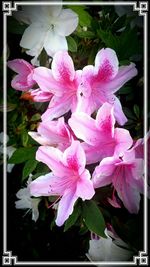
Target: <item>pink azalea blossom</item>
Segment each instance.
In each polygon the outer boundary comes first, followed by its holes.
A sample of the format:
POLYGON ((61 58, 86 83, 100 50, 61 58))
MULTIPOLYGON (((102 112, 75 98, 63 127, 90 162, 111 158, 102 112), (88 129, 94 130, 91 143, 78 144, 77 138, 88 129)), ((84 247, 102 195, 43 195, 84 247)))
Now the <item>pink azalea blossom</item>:
POLYGON ((104 49, 103 47, 97 54, 95 60, 95 66, 90 65, 83 67, 82 80, 82 84, 80 88, 82 95, 79 99, 78 108, 79 111, 82 111, 91 115, 94 111, 98 110, 101 105, 106 102, 110 103, 110 104, 114 105, 114 109, 115 117, 117 121, 122 126, 127 120, 122 110, 121 104, 118 98, 113 94, 116 92, 128 81, 136 75, 137 75, 137 71, 135 67, 135 64, 131 63, 131 64, 127 66, 123 66, 119 67, 119 64, 117 56, 114 50, 108 48, 104 49))
POLYGON ((58 51, 54 56, 51 69, 47 69, 46 67, 39 67, 34 70, 34 74, 33 76, 35 80, 38 84, 42 91, 47 92, 54 94, 50 102, 47 110, 42 116, 42 120, 52 120, 53 118, 57 118, 61 116, 70 110, 73 112, 75 111, 77 104, 78 92, 78 88, 81 81, 81 76, 82 70, 75 71, 73 62, 71 58, 66 51, 58 51))
POLYGON ((87 164, 95 163, 101 160, 105 157, 113 156, 113 154, 121 155, 121 154, 132 146, 133 141, 128 130, 119 128, 114 128, 115 121, 114 114, 114 107, 108 103, 104 103, 100 109, 99 109, 95 120, 85 113, 81 112, 75 112, 69 120, 69 124, 77 137, 85 142, 81 144, 86 154, 87 164))
POLYGON ((71 130, 65 122, 63 116, 56 121, 57 120, 48 122, 50 123, 42 122, 40 123, 38 127, 37 132, 28 132, 31 137, 35 140, 42 145, 47 145, 56 147, 63 151, 68 147, 70 146, 74 137, 73 138, 73 133, 71 133, 71 130))
POLYGON ((29 100, 35 102, 49 102, 53 96, 53 94, 49 92, 45 92, 43 91, 39 88, 35 89, 30 89, 29 91, 25 92, 21 95, 20 99, 29 100))
MULTIPOLYGON (((150 129, 144 138, 141 138, 135 141, 133 146, 132 149, 135 153, 136 158, 140 158, 144 159, 145 165, 147 169, 148 179, 148 183, 150 183, 150 129), (145 147, 146 144, 147 162, 144 154, 145 147)), ((148 196, 150 199, 150 188, 148 188, 148 196)))
POLYGON ((95 193, 92 182, 90 179, 90 175, 89 171, 85 169, 86 159, 84 151, 81 146, 79 141, 73 141, 70 147, 67 148, 63 154, 59 149, 47 146, 41 146, 38 150, 36 155, 36 159, 48 165, 52 172, 44 176, 39 177, 30 184, 30 191, 33 196, 46 196, 57 195, 61 197, 61 199, 59 202, 56 223, 59 226, 63 225, 63 224, 68 218, 71 213, 72 215, 74 204, 78 198, 82 198, 82 200, 91 199, 95 193))
POLYGON ((18 73, 13 79, 11 83, 11 86, 15 89, 21 91, 26 91, 32 88, 35 83, 36 83, 33 79, 33 72, 34 68, 31 64, 26 61, 22 59, 16 59, 7 62, 8 67, 12 69, 14 72, 18 73))
POLYGON ((147 151, 148 166, 148 170, 150 170, 150 130, 145 137, 146 138, 141 138, 136 141, 132 149, 135 151, 136 158, 143 158, 144 160, 144 143, 146 143, 147 151))
POLYGON ((127 210, 131 213, 138 213, 139 209, 140 201, 140 193, 143 193, 144 181, 143 177, 144 177, 143 159, 137 159, 135 156, 135 152, 131 150, 124 153, 123 157, 114 157, 116 156, 104 158, 100 163, 95 169, 92 180, 93 180, 94 188, 102 187, 107 185, 112 184, 119 197, 122 201, 127 210))

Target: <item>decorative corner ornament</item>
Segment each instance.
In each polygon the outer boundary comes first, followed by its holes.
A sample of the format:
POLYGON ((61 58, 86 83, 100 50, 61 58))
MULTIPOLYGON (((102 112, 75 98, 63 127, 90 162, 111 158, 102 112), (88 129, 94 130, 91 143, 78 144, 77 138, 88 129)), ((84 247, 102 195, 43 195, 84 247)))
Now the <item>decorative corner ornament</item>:
POLYGON ((148 1, 143 1, 145 2, 138 2, 140 3, 135 2, 133 6, 133 11, 138 11, 140 17, 141 16, 145 16, 147 11, 148 11, 148 1))
POLYGON ((17 3, 14 3, 14 7, 12 4, 12 0, 11 2, 7 1, 4 2, 3 0, 2 5, 2 10, 4 13, 4 15, 11 16, 12 15, 12 11, 17 11, 17 3))
POLYGON ((8 251, 3 254, 5 254, 2 258, 2 265, 16 265, 17 260, 17 256, 12 256, 12 252, 10 251, 8 251))
POLYGON ((138 256, 134 256, 134 263, 136 263, 137 264, 139 260, 139 265, 148 265, 148 256, 147 255, 143 255, 147 253, 143 251, 139 251, 139 255, 138 256))

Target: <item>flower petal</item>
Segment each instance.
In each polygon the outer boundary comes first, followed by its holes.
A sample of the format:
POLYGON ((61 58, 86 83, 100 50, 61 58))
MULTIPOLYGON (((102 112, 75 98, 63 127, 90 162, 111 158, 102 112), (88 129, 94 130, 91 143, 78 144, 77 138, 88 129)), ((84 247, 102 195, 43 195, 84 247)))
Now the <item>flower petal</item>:
POLYGON ((20 46, 29 49, 33 49, 39 47, 40 44, 40 47, 43 46, 44 41, 46 33, 46 28, 42 28, 39 23, 32 23, 24 32, 22 38, 20 42, 20 46))
POLYGON ((22 199, 15 201, 15 205, 16 209, 31 209, 32 207, 31 199, 27 198, 23 198, 25 199, 22 199))
POLYGON ((52 93, 43 91, 39 88, 37 89, 31 90, 27 93, 29 93, 32 100, 32 101, 37 102, 49 102, 53 96, 53 95, 52 93))
POLYGON ((41 176, 36 179, 30 183, 29 187, 31 195, 36 197, 43 196, 57 195, 61 195, 62 193, 62 189, 61 191, 59 186, 59 190, 57 187, 57 191, 55 190, 54 192, 52 189, 52 185, 56 183, 57 185, 57 182, 60 178, 56 176, 55 177, 53 173, 49 173, 45 175, 43 175, 41 176))
POLYGON ((104 89, 109 91, 109 92, 111 91, 113 93, 117 92, 124 84, 135 76, 137 75, 137 68, 136 70, 135 65, 136 64, 132 63, 131 64, 127 66, 123 66, 119 67, 118 73, 117 74, 113 80, 109 81, 103 85, 104 89))
POLYGON ((34 69, 33 75, 33 79, 37 82, 39 86, 44 92, 53 93, 59 96, 62 95, 62 91, 59 83, 57 83, 53 77, 52 72, 51 70, 45 67, 36 67, 38 68, 34 69))
POLYGON ((106 103, 103 104, 99 110, 96 117, 96 125, 99 130, 104 134, 110 135, 112 138, 114 135, 114 128, 115 120, 113 112, 113 106, 106 102, 106 103))
POLYGON ((57 118, 63 115, 70 110, 72 102, 72 98, 69 96, 64 95, 64 97, 60 97, 54 96, 53 97, 50 102, 48 108, 44 114, 43 112, 42 119, 43 121, 47 121, 51 120, 55 118, 57 118))
POLYGON ((118 72, 118 66, 119 64, 117 56, 115 51, 109 48, 104 49, 103 47, 97 54, 95 60, 95 70, 98 76, 98 79, 101 81, 108 81, 114 78, 118 72))
POLYGON ((118 159, 116 159, 113 157, 107 157, 106 159, 105 157, 95 169, 94 173, 93 174, 92 180, 95 188, 101 187, 109 184, 112 183, 112 175, 115 169, 116 168, 115 163, 122 161, 118 159))
POLYGON ((78 16, 73 10, 69 9, 62 9, 62 10, 57 21, 56 20, 54 29, 58 35, 62 36, 66 36, 70 35, 73 31, 75 31, 76 28, 78 24, 78 16))
POLYGON ((68 219, 69 215, 71 215, 72 214, 74 205, 78 197, 76 196, 75 192, 75 188, 66 190, 64 195, 62 197, 60 201, 59 200, 58 213, 57 211, 56 225, 61 226, 62 226, 67 219, 68 219))
POLYGON ((128 121, 127 118, 124 113, 122 109, 121 103, 120 103, 119 99, 115 96, 113 97, 115 98, 114 105, 114 114, 115 118, 118 123, 118 124, 123 125, 128 121))
POLYGON ((74 65, 72 60, 71 58, 66 51, 57 51, 59 52, 55 53, 52 63, 52 72, 55 79, 60 82, 65 82, 66 84, 73 80, 75 75, 74 65))
POLYGON ((11 68, 14 72, 19 73, 23 75, 27 75, 26 76, 30 74, 30 73, 34 68, 31 64, 26 61, 22 59, 17 59, 9 61, 8 60, 7 64, 9 68, 11 68))
POLYGON ((92 65, 88 65, 83 68, 82 77, 82 81, 81 85, 80 89, 81 87, 81 92, 82 92, 84 96, 89 97, 91 95, 92 91, 92 87, 93 83, 95 80, 94 73, 95 75, 94 71, 94 67, 92 65))
POLYGON ((21 75, 19 74, 15 76, 11 82, 11 84, 12 88, 13 88, 20 91, 28 91, 26 90, 32 89, 30 88, 34 85, 32 84, 28 84, 27 79, 24 75, 21 75))
POLYGON ((78 172, 79 175, 83 172, 85 167, 86 161, 86 159, 84 151, 82 147, 81 146, 79 141, 73 141, 70 147, 67 148, 64 152, 63 157, 63 161, 64 165, 68 167, 73 173, 73 171, 78 172))
MULTIPOLYGON (((42 6, 41 8, 43 12, 44 16, 45 14, 45 19, 47 19, 47 23, 49 23, 50 18, 52 17, 54 21, 55 16, 57 20, 58 19, 60 18, 58 17, 60 14, 62 9, 62 5, 60 2, 59 5, 58 5, 42 6)), ((54 2, 55 5, 55 1, 53 0, 54 2)))
POLYGON ((120 168, 119 171, 119 173, 117 172, 119 179, 115 179, 115 183, 113 183, 115 188, 117 191, 118 195, 122 201, 124 205, 130 213, 138 213, 139 209, 140 201, 140 195, 139 191, 134 188, 130 182, 129 184, 131 174, 129 170, 128 172, 128 166, 123 167, 125 168, 120 168))
POLYGON ((67 126, 64 121, 64 118, 59 118, 58 121, 51 121, 47 124, 48 123, 42 122, 40 123, 38 129, 38 135, 43 136, 43 139, 44 137, 46 141, 47 139, 47 145, 52 145, 54 146, 62 144, 68 143, 68 147, 71 141, 71 135, 67 126))
MULTIPOLYGON (((97 150, 97 146, 88 145, 87 143, 83 142, 82 145, 83 148, 86 156, 86 164, 90 164, 95 163, 101 160, 101 159, 103 155, 103 153, 101 157, 101 152, 97 150)), ((102 150, 103 152, 103 149, 102 150)))
POLYGON ((92 181, 90 179, 90 174, 88 170, 84 170, 84 171, 81 175, 79 181, 77 182, 76 195, 81 198, 82 198, 82 200, 90 199, 94 196, 95 192, 92 181))
POLYGON ((115 152, 114 150, 115 155, 120 155, 120 154, 125 152, 126 151, 132 146, 133 142, 133 140, 128 130, 120 128, 115 128, 114 137, 116 143, 115 152))
POLYGON ((34 220, 36 222, 39 217, 39 214, 38 205, 40 201, 40 199, 32 199, 32 220, 34 220))
POLYGON ((47 146, 40 146, 36 153, 36 159, 44 163, 53 171, 54 175, 58 176, 59 177, 66 176, 68 172, 68 168, 63 165, 62 160, 63 155, 61 151, 59 149, 47 146))
POLYGON ((65 37, 57 35, 58 34, 54 32, 56 31, 50 30, 48 30, 44 42, 44 47, 46 51, 49 56, 53 57, 56 52, 60 50, 64 50, 67 51, 68 49, 67 41, 65 37))
POLYGON ((50 145, 49 139, 47 139, 44 135, 44 137, 39 134, 40 133, 34 132, 28 132, 28 133, 35 141, 44 146, 45 145, 50 145))
POLYGON ((95 144, 99 139, 99 133, 95 125, 95 121, 90 116, 85 113, 81 112, 76 112, 78 113, 73 113, 71 117, 68 122, 70 126, 74 132, 77 137, 83 140, 89 144, 95 144))

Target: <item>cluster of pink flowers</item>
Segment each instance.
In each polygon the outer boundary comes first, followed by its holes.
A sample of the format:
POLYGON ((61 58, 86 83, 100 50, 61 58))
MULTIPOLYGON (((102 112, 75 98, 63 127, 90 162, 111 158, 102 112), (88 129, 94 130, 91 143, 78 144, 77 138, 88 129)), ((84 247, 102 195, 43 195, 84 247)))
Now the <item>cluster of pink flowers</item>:
POLYGON ((112 197, 108 202, 115 207, 121 207, 122 205, 131 213, 138 213, 140 202, 140 193, 143 193, 144 184, 143 149, 144 143, 141 141, 134 142, 128 130, 117 126, 124 125, 127 119, 123 112, 121 104, 115 93, 128 81, 138 74, 134 63, 127 66, 119 66, 118 58, 114 50, 107 48, 99 51, 96 56, 94 65, 85 66, 82 70, 75 70, 73 62, 67 51, 60 51, 55 54, 51 65, 51 69, 44 67, 37 67, 35 68, 26 61, 17 59, 8 62, 8 66, 19 74, 12 81, 12 87, 18 90, 26 91, 24 94, 34 101, 39 102, 49 102, 48 108, 41 117, 41 121, 36 132, 29 132, 30 136, 34 139, 41 145, 38 149, 36 155, 36 159, 44 163, 50 168, 51 172, 43 176, 39 177, 30 183, 30 194, 36 197, 43 196, 58 196, 59 201, 56 222, 59 227, 63 224, 73 212, 74 204, 79 197, 84 201, 92 198, 96 192, 96 188, 102 187, 111 184, 113 188, 113 193, 112 197), (92 173, 90 166, 93 162, 95 167, 92 173), (39 88, 33 88, 36 83, 39 88))

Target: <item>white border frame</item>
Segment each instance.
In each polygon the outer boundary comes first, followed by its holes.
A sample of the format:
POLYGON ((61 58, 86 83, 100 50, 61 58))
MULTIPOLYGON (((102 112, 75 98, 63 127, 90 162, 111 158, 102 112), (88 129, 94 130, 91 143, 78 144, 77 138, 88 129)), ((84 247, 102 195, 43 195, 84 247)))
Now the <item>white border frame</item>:
MULTIPOLYGON (((148 204, 147 199, 147 180, 148 174, 147 165, 148 159, 147 152, 147 146, 145 141, 144 145, 144 155, 145 163, 144 167, 145 173, 144 198, 144 250, 139 252, 139 256, 133 256, 133 262, 101 262, 65 262, 53 261, 49 262, 35 261, 29 262, 31 261, 18 261, 18 256, 12 256, 12 251, 7 251, 7 243, 6 239, 7 235, 7 170, 6 145, 7 141, 6 139, 6 135, 4 135, 3 144, 4 145, 3 152, 4 156, 3 173, 3 236, 3 248, 2 265, 65 265, 63 266, 72 265, 110 265, 114 266, 119 265, 137 265, 139 259, 139 265, 148 265, 148 242, 147 238, 148 238, 147 232, 148 228, 147 219, 148 204)), ((148 46, 147 42, 148 26, 148 13, 147 15, 148 7, 148 1, 140 1, 138 6, 137 1, 123 2, 107 2, 103 1, 99 2, 98 1, 92 2, 64 2, 64 6, 65 5, 106 5, 129 5, 133 6, 133 11, 138 11, 139 16, 143 16, 144 24, 144 135, 146 141, 146 135, 148 131, 147 122, 147 98, 148 100, 147 85, 148 74, 147 71, 148 67, 147 64, 148 46)), ((13 11, 17 11, 17 5, 54 5, 58 5, 63 2, 35 2, 29 1, 31 2, 15 1, 13 7, 11 1, 2 1, 3 21, 3 63, 3 89, 4 87, 3 94, 3 115, 3 127, 4 133, 7 133, 7 114, 6 110, 7 104, 7 56, 7 16, 11 16, 13 11)))

